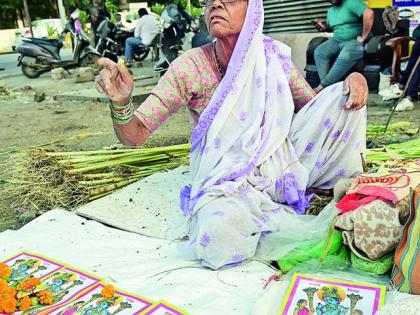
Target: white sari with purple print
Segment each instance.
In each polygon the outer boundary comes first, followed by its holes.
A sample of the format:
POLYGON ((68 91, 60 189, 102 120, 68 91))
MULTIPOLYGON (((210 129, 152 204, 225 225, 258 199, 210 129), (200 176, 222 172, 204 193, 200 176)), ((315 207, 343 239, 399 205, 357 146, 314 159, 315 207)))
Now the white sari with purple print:
POLYGON ((365 142, 365 109, 354 112, 342 109, 347 97, 342 96, 342 83, 338 83, 324 90, 295 115, 293 101, 289 85, 289 71, 291 64, 291 55, 289 47, 262 34, 263 18, 262 0, 249 0, 246 19, 224 78, 214 93, 210 103, 202 114, 192 136, 191 165, 192 184, 181 191, 181 207, 190 225, 190 242, 189 247, 195 258, 212 268, 232 265, 254 256, 258 245, 264 242, 265 235, 282 230, 282 219, 285 213, 291 215, 304 214, 311 197, 305 194, 306 187, 331 188, 339 178, 353 176, 361 172, 360 151, 365 142))

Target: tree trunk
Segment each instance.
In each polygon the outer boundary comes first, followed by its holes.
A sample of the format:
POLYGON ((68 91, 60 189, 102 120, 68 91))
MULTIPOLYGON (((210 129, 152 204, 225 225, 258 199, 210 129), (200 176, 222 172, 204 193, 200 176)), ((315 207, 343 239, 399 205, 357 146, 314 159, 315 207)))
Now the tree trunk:
POLYGON ((97 39, 96 30, 99 25, 100 21, 98 19, 100 10, 106 10, 105 7, 105 0, 90 0, 89 3, 89 17, 91 24, 91 28, 94 40, 96 47, 97 39))
POLYGON ((28 5, 27 0, 23 0, 24 10, 25 14, 25 18, 27 25, 29 25, 30 30, 31 34, 31 37, 34 37, 33 31, 31 18, 29 9, 28 5))
POLYGON ((17 8, 16 11, 17 20, 16 21, 16 26, 19 30, 20 29, 24 27, 23 20, 23 16, 20 8, 17 8))
POLYGON ((56 0, 50 0, 48 1, 49 3, 52 7, 54 11, 54 17, 55 19, 58 15, 59 18, 59 12, 57 2, 56 0))

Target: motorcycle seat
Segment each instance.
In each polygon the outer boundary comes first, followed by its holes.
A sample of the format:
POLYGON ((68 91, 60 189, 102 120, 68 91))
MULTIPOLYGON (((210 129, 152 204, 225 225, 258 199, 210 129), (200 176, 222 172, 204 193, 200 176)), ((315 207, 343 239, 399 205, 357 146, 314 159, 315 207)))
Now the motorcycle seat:
POLYGON ((153 45, 152 44, 146 45, 142 43, 143 44, 140 44, 136 47, 141 48, 151 48, 153 45))
POLYGON ((25 40, 31 41, 36 44, 43 45, 48 45, 58 47, 62 47, 62 45, 63 45, 61 41, 56 39, 40 38, 29 38, 25 40))

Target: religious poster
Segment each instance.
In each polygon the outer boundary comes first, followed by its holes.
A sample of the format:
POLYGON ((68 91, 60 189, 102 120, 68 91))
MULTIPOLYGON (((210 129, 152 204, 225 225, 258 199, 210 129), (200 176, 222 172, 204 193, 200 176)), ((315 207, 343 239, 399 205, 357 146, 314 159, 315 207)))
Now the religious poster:
POLYGON ((321 315, 325 314, 350 315, 374 315, 383 304, 385 297, 386 287, 381 285, 347 281, 330 278, 314 276, 302 274, 294 274, 288 290, 283 300, 279 315, 321 315))

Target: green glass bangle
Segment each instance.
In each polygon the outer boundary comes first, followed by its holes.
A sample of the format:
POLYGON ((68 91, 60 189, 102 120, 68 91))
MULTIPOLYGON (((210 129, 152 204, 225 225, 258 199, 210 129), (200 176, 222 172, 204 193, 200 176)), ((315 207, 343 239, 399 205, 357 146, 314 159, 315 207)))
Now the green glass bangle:
POLYGON ((130 101, 127 105, 121 106, 115 106, 117 105, 111 103, 110 105, 111 113, 111 117, 114 123, 117 124, 127 124, 131 120, 134 113, 134 106, 132 102, 132 99, 130 97, 130 101), (118 111, 116 110, 117 108, 122 110, 118 111))

